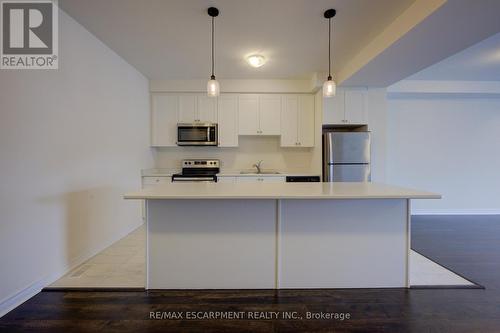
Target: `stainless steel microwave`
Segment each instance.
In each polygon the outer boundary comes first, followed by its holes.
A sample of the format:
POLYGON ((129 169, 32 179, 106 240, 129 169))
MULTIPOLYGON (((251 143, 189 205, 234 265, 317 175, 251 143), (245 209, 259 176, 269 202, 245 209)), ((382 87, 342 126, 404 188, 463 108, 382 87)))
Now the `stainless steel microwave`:
POLYGON ((178 123, 177 128, 177 145, 182 146, 217 146, 218 142, 217 123, 178 123))

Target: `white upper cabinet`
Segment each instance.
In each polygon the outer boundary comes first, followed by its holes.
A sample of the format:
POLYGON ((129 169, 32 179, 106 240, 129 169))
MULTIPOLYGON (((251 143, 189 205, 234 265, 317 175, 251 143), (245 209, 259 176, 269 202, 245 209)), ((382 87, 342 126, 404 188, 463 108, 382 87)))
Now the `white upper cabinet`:
POLYGON ((179 103, 178 96, 169 94, 157 93, 152 95, 151 100, 152 107, 151 110, 151 146, 176 146, 177 136, 178 109, 179 103))
POLYGON ((280 126, 281 104, 281 95, 259 95, 259 115, 260 135, 280 135, 280 126))
POLYGON ((329 98, 323 98, 323 124, 343 125, 356 124, 363 125, 367 123, 366 108, 366 89, 358 88, 360 89, 350 88, 346 89, 338 88, 336 96, 329 98))
POLYGON ((281 117, 281 146, 286 147, 293 147, 298 146, 298 124, 299 102, 298 96, 292 95, 287 95, 283 97, 281 117))
POLYGON ((218 98, 209 97, 205 94, 197 96, 197 111, 195 121, 204 122, 217 123, 217 108, 218 98))
POLYGON ((179 94, 179 122, 182 123, 205 122, 217 122, 217 98, 209 97, 204 94, 179 94))
POLYGON ((182 94, 178 96, 179 100, 178 119, 178 123, 190 123, 195 122, 196 116, 196 94, 182 94))
POLYGON ((238 147, 238 99, 237 95, 220 95, 218 99, 218 138, 220 147, 238 147))
MULTIPOLYGON (((223 147, 238 147, 238 135, 272 135, 281 136, 281 147, 314 147, 314 96, 309 94, 222 94, 217 98, 211 98, 204 94, 192 93, 151 93, 151 146, 160 147, 168 147, 177 146, 177 123, 213 122, 218 124, 218 146, 223 147)), ((355 106, 357 96, 353 93, 350 104, 355 106)), ((356 119, 362 119, 358 114, 356 119)))
POLYGON ((275 95, 243 94, 238 95, 239 119, 239 135, 280 135, 281 95, 275 95))
POLYGON ((314 96, 310 95, 287 95, 283 97, 281 117, 281 147, 314 147, 314 96))
POLYGON ((239 135, 256 135, 260 134, 259 123, 259 96, 252 94, 246 94, 244 95, 239 95, 238 98, 239 124, 239 135))
POLYGON ((341 88, 337 88, 337 92, 335 96, 328 98, 323 98, 323 124, 344 124, 345 117, 344 96, 344 92, 341 88))
POLYGON ((315 138, 314 134, 315 118, 315 112, 314 95, 300 95, 299 98, 298 126, 298 142, 300 147, 313 147, 315 138))

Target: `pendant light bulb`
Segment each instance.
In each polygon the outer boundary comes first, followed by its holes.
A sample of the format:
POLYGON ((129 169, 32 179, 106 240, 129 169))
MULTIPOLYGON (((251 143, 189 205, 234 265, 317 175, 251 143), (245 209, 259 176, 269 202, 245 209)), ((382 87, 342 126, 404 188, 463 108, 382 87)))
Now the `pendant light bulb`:
POLYGON ((328 27, 329 31, 328 42, 328 75, 327 80, 323 83, 323 97, 329 98, 335 96, 336 92, 336 85, 332 78, 331 73, 331 20, 336 14, 336 9, 329 9, 324 12, 324 17, 328 19, 328 27))
POLYGON ((330 78, 324 82, 323 87, 323 97, 327 97, 326 98, 335 96, 336 92, 336 85, 334 81, 330 78))
POLYGON ((220 86, 218 81, 214 77, 209 80, 208 79, 207 88, 207 95, 210 97, 218 97, 220 94, 220 86))
POLYGON ((219 16, 219 10, 214 7, 210 7, 207 12, 211 19, 211 68, 212 72, 211 77, 207 84, 207 95, 210 97, 218 97, 220 94, 220 87, 219 82, 215 79, 214 66, 215 68, 214 51, 214 23, 215 17, 219 16))

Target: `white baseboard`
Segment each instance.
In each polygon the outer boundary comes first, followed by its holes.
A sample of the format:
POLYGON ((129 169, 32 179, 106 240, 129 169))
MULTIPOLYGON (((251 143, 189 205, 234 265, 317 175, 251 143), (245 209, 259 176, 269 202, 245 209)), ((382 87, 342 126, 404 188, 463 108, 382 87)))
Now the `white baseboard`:
POLYGON ((500 215, 500 209, 412 209, 411 214, 414 215, 500 215))
POLYGON ((40 292, 44 288, 51 284, 81 264, 105 249, 135 230, 143 224, 142 219, 140 223, 129 230, 121 233, 117 236, 109 240, 104 244, 96 249, 91 250, 81 254, 59 269, 55 272, 43 278, 38 280, 6 297, 0 301, 0 318, 26 301, 40 292))

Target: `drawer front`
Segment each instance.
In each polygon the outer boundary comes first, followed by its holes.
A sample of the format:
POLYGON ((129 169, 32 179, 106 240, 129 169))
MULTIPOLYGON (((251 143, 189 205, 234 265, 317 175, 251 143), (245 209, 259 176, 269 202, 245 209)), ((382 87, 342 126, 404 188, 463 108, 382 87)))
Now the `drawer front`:
POLYGON ((243 177, 235 177, 237 178, 237 182, 257 182, 261 183, 280 182, 285 182, 285 177, 283 176, 247 176, 243 177))
POLYGON ((234 183, 236 180, 234 176, 217 176, 217 182, 220 183, 234 183))
POLYGON ((171 181, 171 176, 163 176, 159 177, 143 177, 142 180, 143 187, 147 186, 163 184, 172 182, 171 181))

